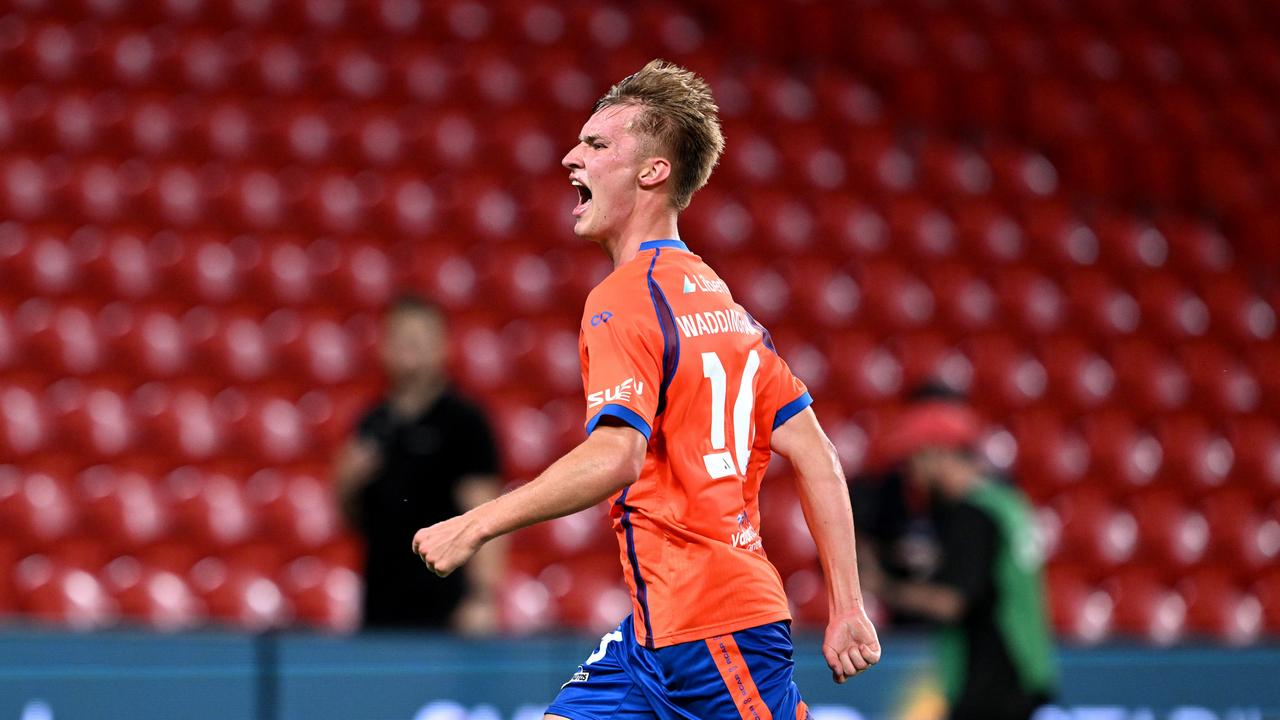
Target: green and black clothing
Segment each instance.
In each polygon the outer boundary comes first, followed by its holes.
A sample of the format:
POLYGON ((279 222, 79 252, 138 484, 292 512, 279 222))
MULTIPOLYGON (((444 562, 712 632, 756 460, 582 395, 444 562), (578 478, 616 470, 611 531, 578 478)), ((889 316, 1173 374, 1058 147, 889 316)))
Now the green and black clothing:
POLYGON ((1046 614, 1042 568, 1043 554, 1035 533, 1030 506, 1020 493, 1003 483, 983 481, 961 499, 936 506, 943 558, 935 581, 958 590, 964 598, 965 613, 959 622, 943 628, 939 641, 939 670, 953 720, 1024 720, 1052 696, 1058 680, 1052 640, 1046 614))

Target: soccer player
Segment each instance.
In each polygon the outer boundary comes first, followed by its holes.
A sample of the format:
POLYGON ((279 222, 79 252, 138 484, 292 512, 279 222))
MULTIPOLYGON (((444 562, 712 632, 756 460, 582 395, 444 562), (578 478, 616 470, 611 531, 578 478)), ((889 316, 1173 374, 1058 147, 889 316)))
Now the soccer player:
POLYGON ((657 59, 611 88, 597 103, 575 146, 562 160, 581 202, 573 209, 575 235, 599 243, 616 267, 589 295, 581 323, 580 352, 587 401, 586 440, 532 481, 456 518, 419 530, 412 548, 437 575, 454 571, 485 542, 524 526, 576 512, 607 499, 634 611, 587 657, 547 710, 548 718, 798 718, 809 715, 794 683, 789 611, 780 576, 765 556, 760 531, 758 493, 772 451, 786 457, 794 467, 802 507, 823 564, 830 612, 822 654, 839 684, 879 661, 881 649, 875 630, 864 611, 855 560, 854 532, 848 492, 838 458, 810 407, 811 396, 775 350, 768 333, 735 301, 726 283, 679 239, 677 219, 695 192, 706 183, 724 147, 717 109, 706 81, 689 71, 657 59))

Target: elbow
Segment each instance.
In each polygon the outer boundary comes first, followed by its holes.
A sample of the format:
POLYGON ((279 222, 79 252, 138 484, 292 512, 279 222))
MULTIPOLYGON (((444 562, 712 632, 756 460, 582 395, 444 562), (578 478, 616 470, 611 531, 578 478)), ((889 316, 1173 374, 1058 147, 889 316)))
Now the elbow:
POLYGON ((620 491, 632 485, 639 477, 643 468, 644 460, 643 452, 638 456, 629 453, 620 457, 614 468, 612 475, 615 481, 615 490, 620 491))

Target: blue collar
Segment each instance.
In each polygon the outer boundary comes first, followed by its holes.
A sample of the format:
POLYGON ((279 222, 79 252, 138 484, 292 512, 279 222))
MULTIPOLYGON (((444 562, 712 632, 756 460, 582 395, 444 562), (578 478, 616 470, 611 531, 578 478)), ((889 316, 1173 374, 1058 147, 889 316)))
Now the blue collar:
POLYGON ((676 248, 681 250, 688 251, 686 244, 680 240, 672 239, 662 239, 642 242, 638 250, 643 251, 660 248, 676 248))

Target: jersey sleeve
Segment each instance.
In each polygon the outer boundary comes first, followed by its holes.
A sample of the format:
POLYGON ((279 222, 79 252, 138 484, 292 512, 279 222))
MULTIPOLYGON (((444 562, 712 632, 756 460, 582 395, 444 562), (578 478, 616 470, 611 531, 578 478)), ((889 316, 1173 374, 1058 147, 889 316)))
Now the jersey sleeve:
POLYGON ((614 294, 595 293, 588 299, 582 328, 583 338, 584 389, 586 393, 586 430, 589 435, 605 416, 616 418, 650 438, 662 388, 664 355, 668 355, 665 336, 652 309, 646 289, 641 284, 636 291, 645 293, 642 303, 630 296, 620 297, 614 294))
POLYGON ((811 405, 813 400, 804 383, 792 373, 786 362, 779 356, 777 360, 778 387, 777 410, 773 418, 772 429, 776 429, 811 405))

